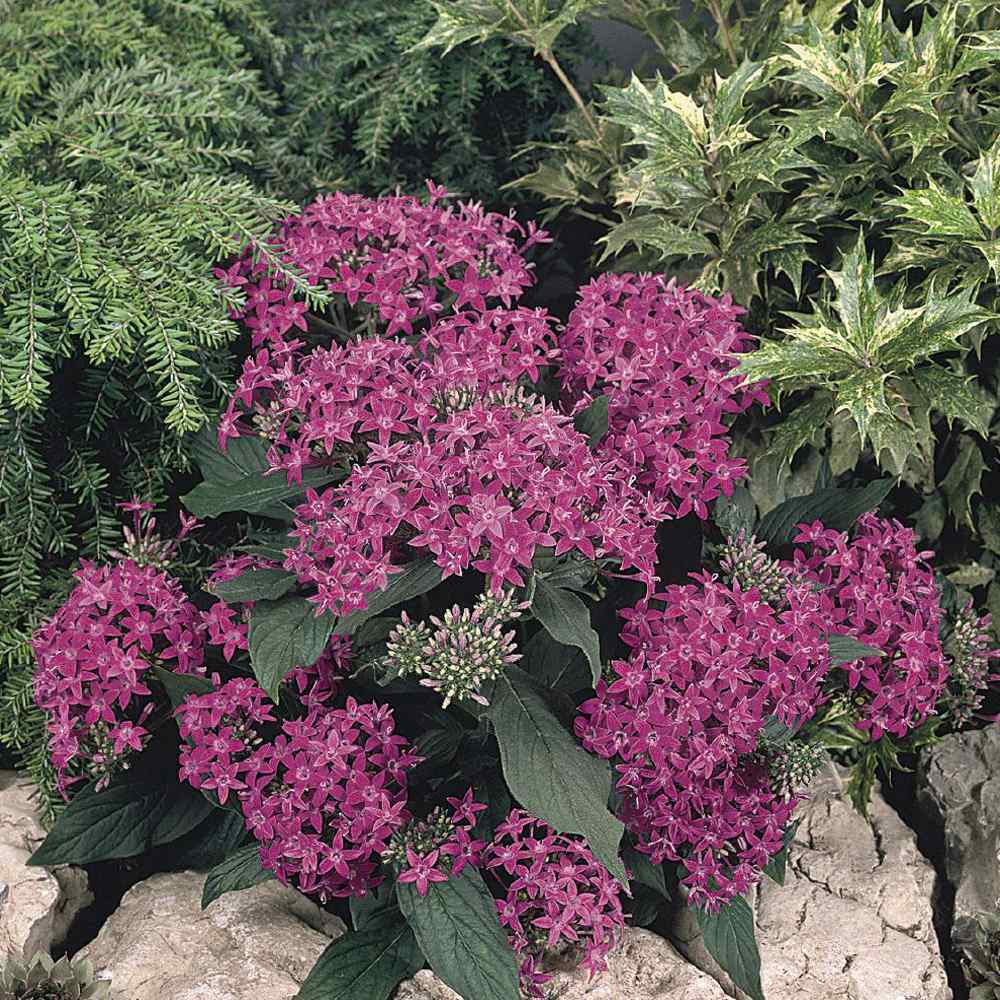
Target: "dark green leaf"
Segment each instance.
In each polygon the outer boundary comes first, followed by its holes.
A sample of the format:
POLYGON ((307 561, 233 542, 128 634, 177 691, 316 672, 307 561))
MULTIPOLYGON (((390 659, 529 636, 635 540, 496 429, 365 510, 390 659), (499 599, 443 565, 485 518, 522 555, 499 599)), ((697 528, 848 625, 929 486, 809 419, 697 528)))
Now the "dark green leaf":
POLYGON ((591 670, 581 650, 573 646, 568 646, 556 641, 543 627, 532 638, 524 648, 521 668, 536 681, 554 689, 571 692, 582 689, 592 684, 591 670))
POLYGON ((662 864, 655 864, 650 860, 649 856, 627 847, 623 853, 626 866, 631 873, 631 882, 644 885, 654 890, 664 898, 669 899, 671 895, 668 891, 662 864))
POLYGON ((142 780, 120 782, 98 793, 90 785, 78 793, 59 817, 43 843, 31 857, 29 864, 51 866, 66 864, 85 864, 112 859, 133 857, 144 853, 155 846, 175 841, 199 825, 213 809, 212 803, 188 785, 178 784, 170 774, 168 781, 142 780))
POLYGON ((583 836, 594 854, 621 883, 626 883, 625 869, 618 852, 624 825, 607 809, 613 777, 607 763, 587 753, 553 715, 526 675, 510 667, 493 688, 489 716, 495 727, 500 750, 503 774, 512 794, 526 810, 563 833, 583 836))
POLYGON ((873 481, 862 488, 825 489, 806 496, 792 498, 779 505, 762 518, 756 530, 756 536, 770 546, 775 547, 791 544, 795 536, 797 525, 820 520, 826 527, 842 531, 848 530, 861 515, 878 507, 888 494, 894 484, 891 479, 886 478, 873 481))
POLYGON ((254 474, 261 473, 268 468, 267 449, 260 437, 248 436, 229 440, 225 452, 219 448, 215 428, 205 427, 191 438, 190 454, 200 470, 205 481, 216 484, 234 483, 254 474))
POLYGON ((883 657, 886 653, 882 650, 862 643, 850 635, 831 633, 828 637, 831 665, 836 666, 863 658, 876 657, 883 657))
POLYGON ((239 849, 213 868, 207 875, 203 890, 201 905, 203 909, 220 896, 228 892, 237 891, 252 887, 275 877, 273 872, 262 867, 260 861, 260 847, 256 842, 239 849))
POLYGON ((352 896, 349 900, 349 909, 354 930, 359 932, 387 922, 399 922, 401 918, 395 892, 395 881, 389 878, 363 896, 352 896))
POLYGON ((419 896, 413 884, 397 884, 396 890, 400 908, 429 964, 438 977, 467 1000, 520 1000, 518 963, 499 922, 493 897, 488 891, 478 870, 468 865, 460 874, 440 883, 430 883, 426 897, 419 896))
POLYGON ((208 678, 195 675, 179 674, 154 664, 153 669, 154 674, 163 686, 174 709, 178 708, 189 695, 202 695, 210 693, 214 690, 212 683, 208 678))
POLYGON ((262 600, 275 600, 285 595, 297 582, 295 575, 284 570, 273 568, 260 568, 248 570, 234 579, 213 584, 210 589, 212 593, 228 603, 238 603, 262 600))
POLYGON ((609 425, 609 396, 603 395, 595 398, 590 405, 575 416, 574 421, 574 426, 576 430, 587 437, 591 448, 595 447, 607 433, 609 425))
POLYGON ((587 658, 591 671, 592 681, 596 685, 601 673, 601 663, 599 637, 591 625, 589 609, 582 599, 569 590, 553 586, 540 577, 536 577, 534 595, 531 608, 533 614, 551 636, 560 643, 581 649, 587 658))
POLYGON ((277 702, 280 685, 288 673, 296 667, 312 665, 322 653, 332 633, 335 619, 329 614, 316 615, 317 606, 303 598, 288 597, 275 601, 260 601, 254 607, 250 619, 248 643, 252 668, 260 684, 273 700, 277 702))
POLYGON ((311 970, 294 1000, 387 1000, 401 981, 411 976, 423 966, 423 959, 412 930, 401 919, 391 924, 379 925, 363 931, 347 932, 327 947, 311 970))
POLYGON ((788 824, 784 832, 782 849, 770 859, 768 863, 761 871, 780 886, 784 886, 786 874, 787 862, 789 849, 800 821, 796 820, 788 824))
POLYGON ((308 488, 316 489, 345 477, 343 470, 308 469, 303 472, 301 483, 288 484, 286 476, 280 471, 269 475, 254 473, 235 481, 221 483, 203 482, 181 498, 186 508, 198 517, 215 517, 227 512, 240 511, 251 513, 268 513, 274 503, 303 495, 308 488))
POLYGON ((737 897, 715 913, 710 913, 699 907, 693 909, 702 933, 706 949, 730 977, 735 985, 744 991, 753 1000, 764 1000, 760 977, 760 958, 755 936, 753 914, 744 897, 737 897))
POLYGON ((336 629, 338 635, 349 636, 369 620, 397 605, 428 592, 440 583, 442 576, 442 570, 430 557, 407 564, 402 570, 390 576, 388 586, 383 590, 367 596, 367 608, 355 612, 340 620, 336 629))
POLYGON ((205 820, 183 837, 169 844, 169 856, 164 859, 169 870, 208 870, 221 863, 233 852, 247 845, 251 838, 246 828, 245 819, 238 807, 227 803, 227 807, 214 807, 205 820))

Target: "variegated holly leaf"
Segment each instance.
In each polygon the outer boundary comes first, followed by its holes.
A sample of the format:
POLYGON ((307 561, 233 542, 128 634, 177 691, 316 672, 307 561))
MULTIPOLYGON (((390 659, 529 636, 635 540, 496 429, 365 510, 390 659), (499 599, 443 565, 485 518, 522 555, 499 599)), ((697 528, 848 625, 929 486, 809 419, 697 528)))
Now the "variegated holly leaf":
MULTIPOLYGON (((822 389, 833 395, 833 412, 849 415, 863 443, 870 442, 879 461, 898 473, 911 453, 929 468, 933 443, 914 416, 922 406, 985 434, 993 402, 970 387, 962 377, 939 365, 926 363, 933 355, 966 350, 960 338, 992 315, 972 302, 965 292, 939 295, 931 288, 923 302, 913 306, 901 305, 902 285, 883 291, 876 284, 874 260, 867 252, 862 236, 844 255, 840 269, 827 271, 827 292, 810 315, 789 314, 798 323, 784 331, 784 340, 767 340, 741 360, 741 370, 750 380, 767 379, 785 389, 822 389)), ((789 460, 788 447, 798 449, 803 431, 794 430, 787 433, 782 461, 789 460)))

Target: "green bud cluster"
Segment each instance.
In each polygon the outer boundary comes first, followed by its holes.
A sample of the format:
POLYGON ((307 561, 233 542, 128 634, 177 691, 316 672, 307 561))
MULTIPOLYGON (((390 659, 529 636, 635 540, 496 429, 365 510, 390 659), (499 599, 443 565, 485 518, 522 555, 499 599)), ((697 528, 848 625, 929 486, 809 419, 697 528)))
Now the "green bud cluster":
MULTIPOLYGON (((404 827, 393 832, 388 845, 382 853, 383 860, 395 867, 398 872, 407 866, 407 849, 421 856, 425 856, 448 842, 454 830, 454 824, 443 808, 437 806, 425 819, 412 821, 404 827)), ((443 858, 441 862, 447 862, 448 858, 443 858)))
POLYGON ((444 696, 443 707, 458 699, 469 698, 482 704, 488 703, 478 689, 499 676, 507 665, 521 658, 516 652, 515 632, 503 630, 506 623, 519 617, 522 609, 510 592, 498 595, 487 593, 479 596, 473 609, 454 607, 445 612, 442 618, 432 617, 427 622, 412 622, 404 612, 401 623, 389 636, 384 663, 392 676, 418 676, 421 684, 439 691, 444 696))
POLYGON ((957 727, 968 722, 981 707, 984 695, 989 683, 989 666, 990 654, 988 637, 985 632, 984 624, 970 603, 957 612, 951 633, 946 644, 946 651, 951 660, 949 696, 946 709, 957 727))
POLYGON ((722 545, 719 563, 721 571, 729 581, 737 583, 743 592, 756 588, 765 602, 776 609, 786 604, 789 583, 788 572, 774 559, 766 554, 764 543, 757 540, 753 535, 741 530, 734 536, 728 537, 722 545))

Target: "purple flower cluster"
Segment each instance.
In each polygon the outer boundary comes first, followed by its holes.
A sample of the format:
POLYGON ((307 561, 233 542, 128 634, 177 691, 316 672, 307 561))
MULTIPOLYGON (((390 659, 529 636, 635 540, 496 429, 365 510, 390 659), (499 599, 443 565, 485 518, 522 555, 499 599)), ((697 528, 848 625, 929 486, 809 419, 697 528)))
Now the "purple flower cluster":
POLYGON ((599 680, 596 697, 583 703, 574 728, 586 749, 616 761, 622 818, 653 862, 682 862, 692 902, 715 907, 745 892, 760 876, 761 869, 782 846, 783 831, 797 801, 772 787, 766 763, 757 757, 760 734, 770 716, 790 727, 812 715, 823 699, 821 685, 829 664, 825 636, 829 628, 827 602, 808 586, 790 586, 785 609, 777 610, 762 601, 759 590, 745 592, 704 574, 693 584, 673 587, 626 613, 622 638, 632 652, 629 658, 612 662, 613 679, 599 680))
POLYGON ((197 610, 186 598, 179 582, 153 565, 142 566, 129 559, 101 566, 85 561, 76 574, 77 585, 55 615, 38 630, 32 641, 38 666, 35 678, 35 701, 47 716, 50 751, 61 792, 84 777, 98 777, 98 786, 105 785, 116 770, 127 767, 130 756, 143 748, 150 734, 143 724, 157 706, 146 677, 152 664, 160 664, 179 673, 202 673, 204 650, 197 610))
POLYGON ((928 562, 934 552, 916 550, 916 534, 898 522, 867 514, 860 518, 852 535, 826 528, 819 522, 800 526, 792 566, 802 577, 822 587, 831 604, 829 630, 849 634, 861 642, 887 652, 884 657, 869 657, 843 664, 841 668, 862 716, 855 725, 876 741, 886 732, 901 738, 931 715, 947 684, 950 670, 940 640, 941 611, 933 572, 928 562))
POLYGON ((735 482, 747 475, 745 461, 728 457, 730 439, 725 417, 745 411, 754 401, 769 402, 760 384, 746 388, 737 372, 738 354, 749 349, 752 339, 737 322, 742 311, 727 296, 716 300, 657 275, 603 274, 580 290, 580 298, 559 341, 562 354, 560 374, 567 400, 575 412, 587 407, 597 395, 609 398, 609 431, 601 443, 601 453, 619 458, 624 475, 636 475, 641 486, 659 500, 669 501, 669 513, 680 518, 692 510, 702 519, 708 516, 707 505, 722 494, 731 495, 735 482))
POLYGON ((483 856, 485 867, 506 884, 506 895, 496 903, 501 925, 507 930, 511 946, 523 959, 521 974, 523 992, 530 997, 545 997, 542 987, 552 977, 540 969, 544 954, 565 946, 582 947, 582 966, 593 974, 606 969, 606 955, 621 938, 624 922, 618 883, 595 858, 583 840, 562 835, 524 811, 516 808, 497 828, 494 840, 486 847, 483 856))
MULTIPOLYGON (((570 420, 536 396, 513 387, 522 374, 535 375, 551 352, 545 318, 523 311, 443 321, 424 337, 427 355, 412 346, 376 337, 288 358, 274 367, 263 353, 246 367, 235 397, 241 406, 256 405, 268 418, 271 464, 295 481, 305 466, 336 455, 354 466, 343 484, 309 493, 297 510, 293 532, 299 548, 286 552, 285 568, 316 589, 311 598, 322 609, 341 615, 365 606, 367 595, 386 586, 390 573, 425 549, 449 576, 475 568, 489 576, 495 591, 505 583, 521 586, 537 546, 553 547, 557 554, 574 550, 589 559, 609 555, 648 582, 654 577, 656 503, 616 476, 614 462, 595 455, 570 420)), ((234 408, 222 436, 241 433, 234 408)))
MULTIPOLYGON (((286 221, 275 237, 284 263, 297 269, 310 284, 322 286, 357 315, 357 333, 409 334, 453 310, 486 310, 489 303, 511 305, 534 280, 523 254, 533 245, 549 238, 532 224, 522 228, 512 217, 484 212, 481 206, 469 203, 453 208, 442 203, 448 192, 430 183, 428 203, 409 196, 370 198, 342 193, 323 196, 286 221)), ((281 353, 287 346, 284 337, 294 327, 306 330, 306 303, 296 300, 294 288, 270 271, 267 260, 252 248, 228 269, 214 271, 217 277, 245 292, 245 304, 237 314, 252 332, 254 349, 266 344, 281 353)), ((342 331, 349 335, 356 332, 354 324, 342 331)))
POLYGON ((194 787, 213 790, 223 803, 232 795, 238 801, 248 828, 261 845, 261 863, 283 882, 322 899, 363 895, 379 883, 379 860, 393 833, 410 820, 406 807, 406 771, 420 759, 409 751, 405 738, 395 734, 391 708, 373 703, 361 704, 348 696, 344 709, 314 708, 302 719, 281 722, 280 732, 269 740, 265 729, 275 721, 264 692, 250 679, 235 679, 205 695, 188 697, 177 713, 182 736, 189 743, 181 749, 180 777, 194 787))

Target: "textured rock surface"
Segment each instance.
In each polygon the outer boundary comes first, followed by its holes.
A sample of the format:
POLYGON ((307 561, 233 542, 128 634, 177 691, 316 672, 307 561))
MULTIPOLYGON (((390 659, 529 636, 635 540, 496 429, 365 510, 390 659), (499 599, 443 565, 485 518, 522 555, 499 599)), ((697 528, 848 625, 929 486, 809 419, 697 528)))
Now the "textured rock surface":
MULTIPOLYGON (((609 956, 609 970, 590 982, 585 971, 557 972, 550 988, 559 1000, 725 1000, 725 994, 713 979, 686 962, 667 941, 645 930, 629 929, 621 947, 609 956)), ((429 971, 423 969, 413 979, 401 984, 394 1000, 458 1000, 459 995, 446 986, 429 971)))
POLYGON ((945 871, 948 879, 955 889, 954 928, 957 938, 965 935, 967 925, 980 913, 995 912, 1000 906, 1000 726, 990 726, 983 730, 951 735, 927 752, 922 763, 918 796, 923 811, 943 835, 945 871))
POLYGON ((200 904, 205 874, 185 872, 156 875, 132 887, 94 941, 80 953, 91 960, 100 974, 112 977, 112 1000, 282 1000, 290 1000, 330 940, 343 932, 344 924, 295 891, 272 880, 247 890, 223 895, 202 912, 200 904))
POLYGON ((48 951, 63 940, 72 921, 82 908, 92 901, 85 874, 81 869, 67 867, 51 870, 29 866, 25 863, 46 835, 30 798, 33 785, 14 772, 0 770, 0 954, 21 954, 28 958, 38 950, 48 951))
MULTIPOLYGON (((790 853, 784 888, 765 878, 753 901, 762 963, 762 984, 767 1000, 947 1000, 951 998, 932 921, 933 869, 918 851, 914 836, 876 790, 871 807, 871 826, 856 813, 833 776, 828 773, 810 788, 811 797, 796 813, 802 819, 790 853)), ((690 919, 678 920, 678 944, 696 964, 717 975, 732 995, 739 995, 706 954, 690 919)))

